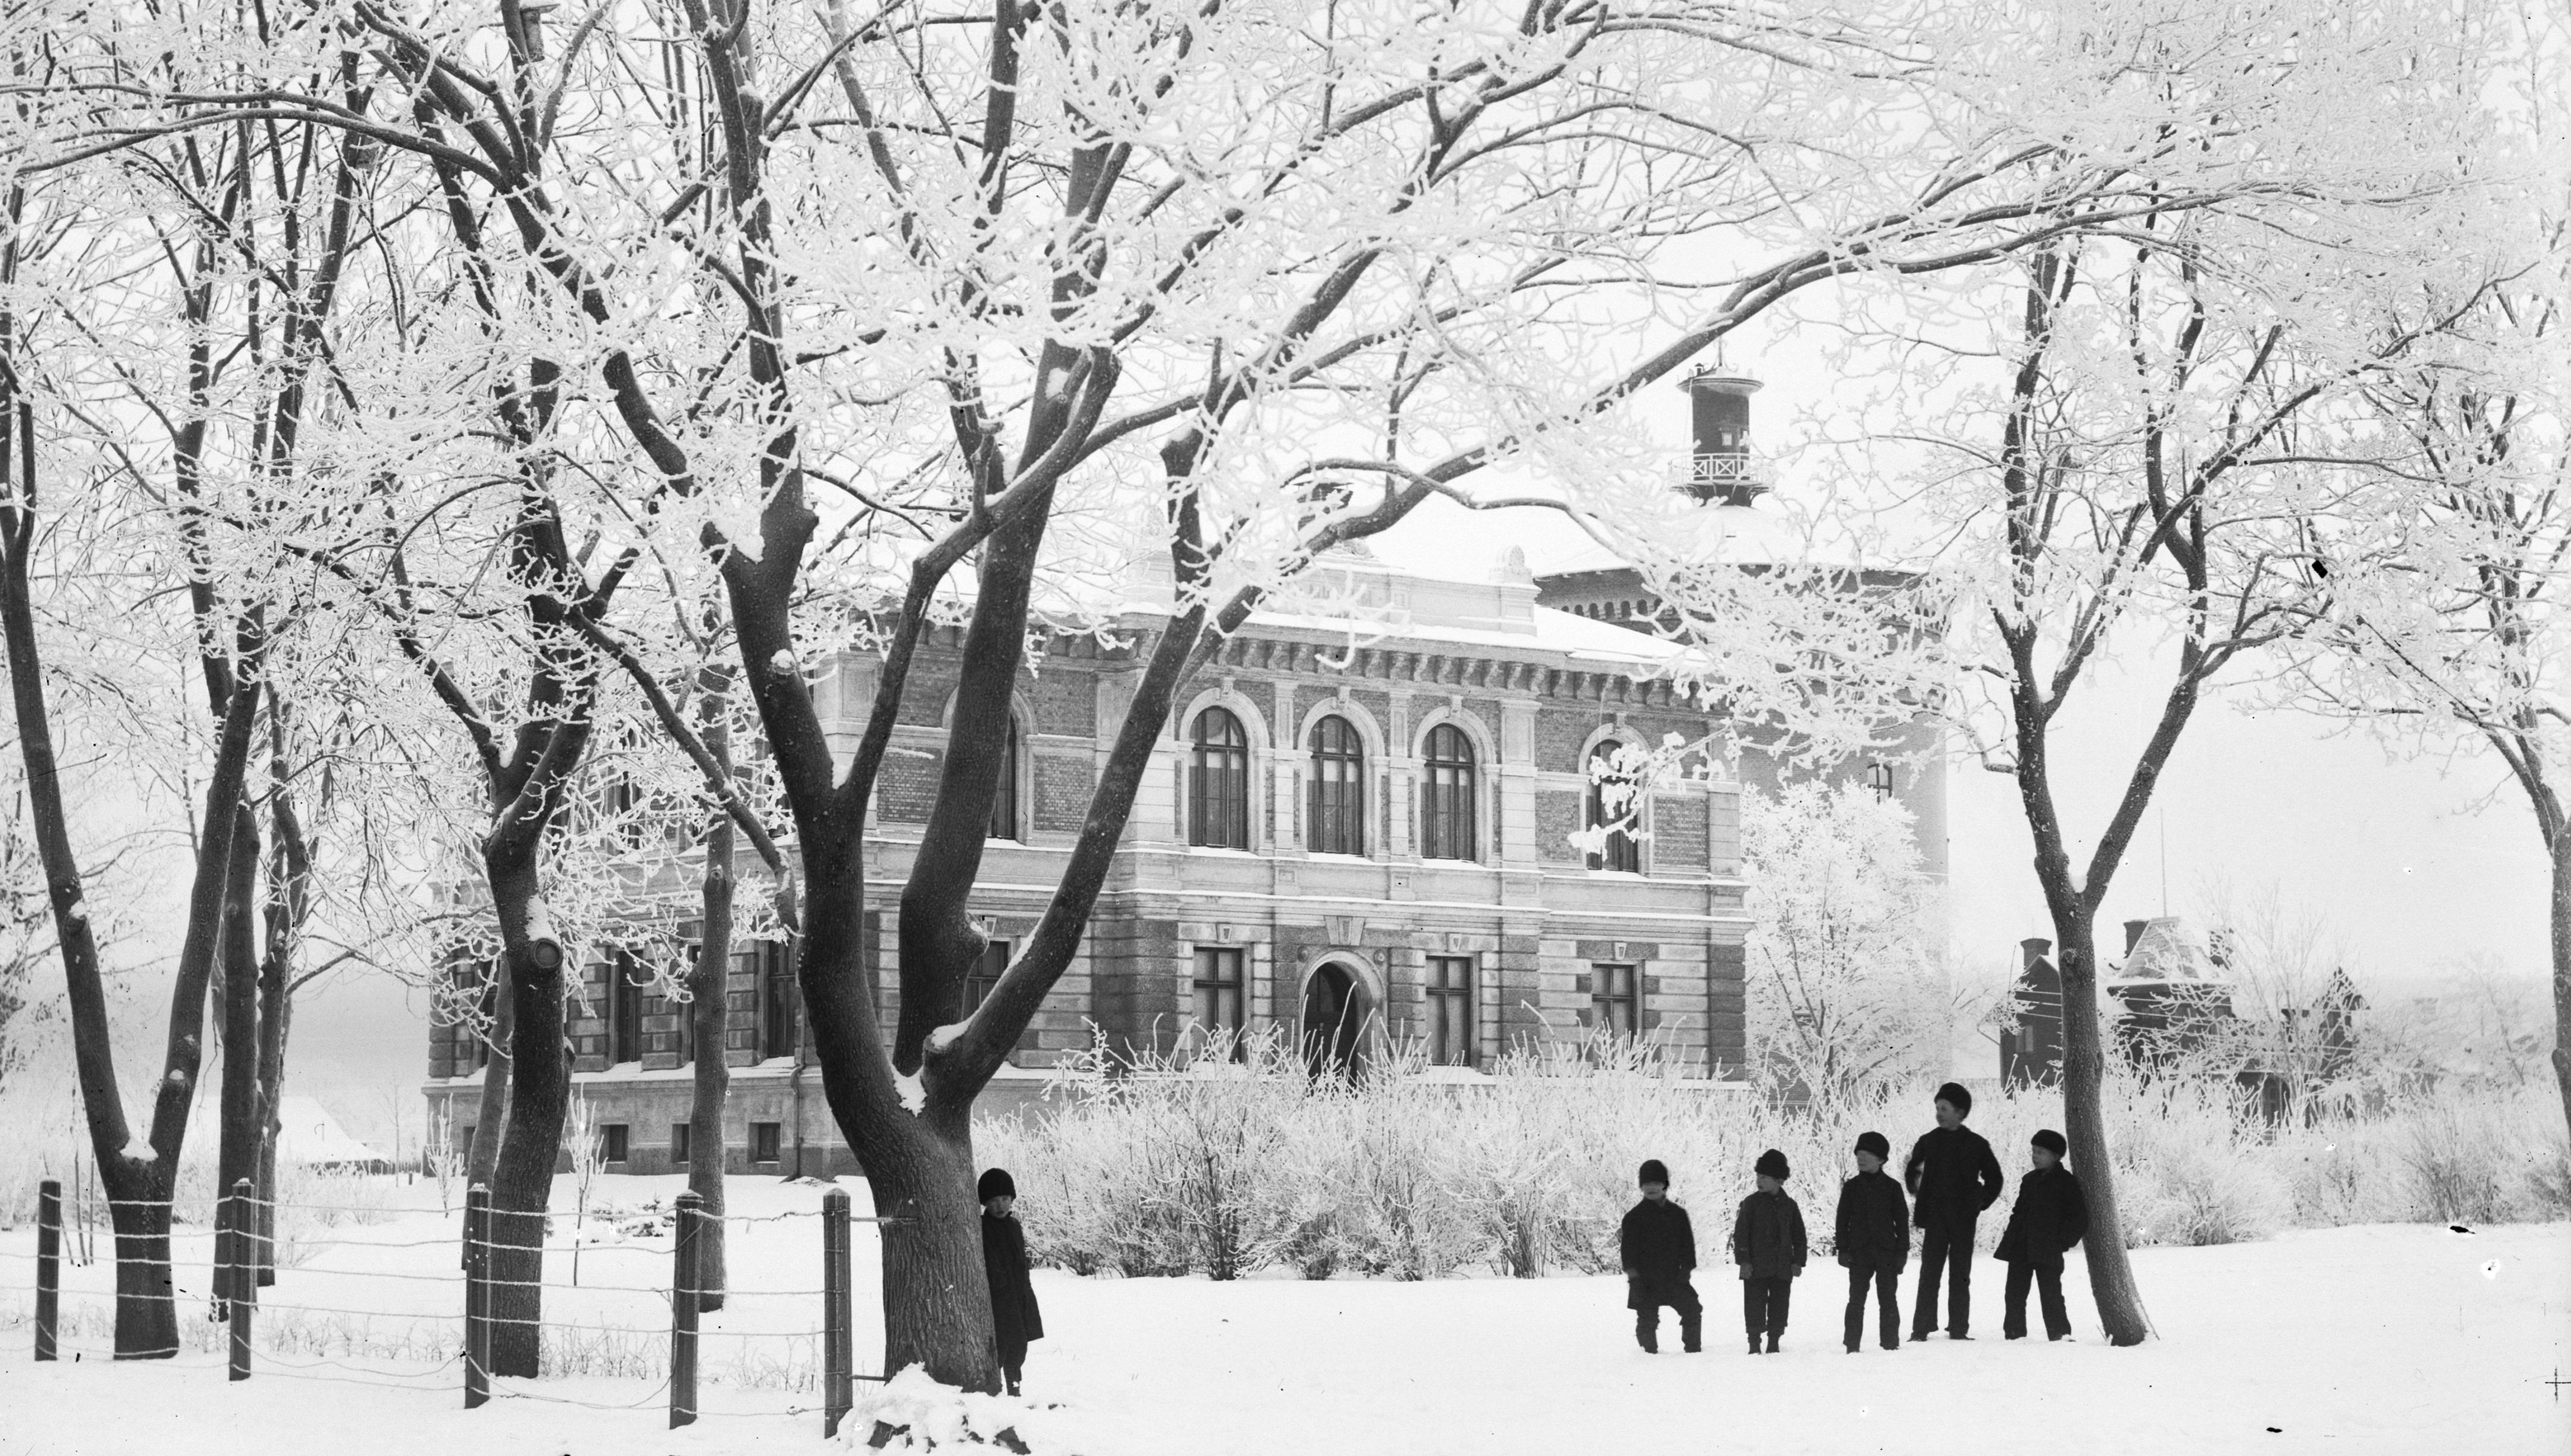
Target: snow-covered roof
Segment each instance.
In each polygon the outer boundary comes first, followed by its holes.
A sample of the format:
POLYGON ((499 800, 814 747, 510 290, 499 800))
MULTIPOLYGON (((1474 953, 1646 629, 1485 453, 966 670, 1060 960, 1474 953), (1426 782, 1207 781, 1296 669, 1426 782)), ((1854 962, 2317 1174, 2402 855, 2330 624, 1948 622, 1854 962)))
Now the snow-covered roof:
MULTIPOLYGON (((1453 646, 1519 657, 1550 657, 1607 672, 1647 674, 1680 654, 1679 645, 1627 628, 1538 605, 1536 586, 1522 554, 1512 549, 1488 573, 1478 577, 1406 571, 1354 553, 1324 555, 1275 610, 1254 611, 1250 628, 1332 640, 1357 646, 1453 646)), ((1173 584, 1165 559, 1139 559, 1127 580, 1128 612, 1158 615, 1169 611, 1173 584)))
MULTIPOLYGON (((372 1145, 350 1136, 326 1107, 313 1097, 287 1094, 279 1107, 277 1157, 283 1163, 300 1166, 357 1165, 389 1163, 389 1156, 372 1145)), ((192 1103, 189 1142, 211 1148, 220 1135, 220 1099, 211 1085, 192 1103)))
MULTIPOLYGON (((1676 505, 1668 514, 1636 526, 1676 561, 1687 564, 1736 564, 1800 563, 1851 565, 1818 549, 1804 527, 1778 509, 1747 505, 1676 505)), ((1633 563, 1590 538, 1578 537, 1579 546, 1566 555, 1548 560, 1543 574, 1549 577, 1588 572, 1630 569, 1633 563)))

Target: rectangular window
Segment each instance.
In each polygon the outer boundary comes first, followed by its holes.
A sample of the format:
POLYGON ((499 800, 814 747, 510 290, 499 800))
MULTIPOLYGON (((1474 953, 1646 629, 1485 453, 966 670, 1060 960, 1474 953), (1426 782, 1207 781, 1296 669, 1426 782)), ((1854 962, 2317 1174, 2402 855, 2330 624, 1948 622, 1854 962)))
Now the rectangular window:
POLYGON ((986 943, 986 947, 969 970, 965 988, 964 1012, 968 1016, 977 1010, 995 986, 1008 965, 1012 951, 1012 942, 995 939, 986 943))
MULTIPOLYGON (((696 1005, 693 999, 683 1000, 671 997, 664 1000, 665 1008, 675 1016, 675 1044, 681 1065, 692 1064, 695 1059, 695 1017, 696 1005)), ((685 983, 688 991, 695 991, 695 973, 703 958, 703 944, 693 941, 684 946, 685 983)))
POLYGON ((602 1163, 619 1164, 627 1162, 630 1149, 629 1139, 630 1129, 628 1124, 604 1124, 599 1127, 602 1149, 602 1163))
POLYGON ((692 1125, 685 1123, 672 1124, 670 1145, 672 1162, 674 1167, 687 1167, 691 1161, 692 1141, 692 1125))
POLYGON ((478 1131, 476 1125, 465 1125, 456 1136, 454 1143, 454 1150, 457 1155, 469 1163, 478 1131))
POLYGON ((621 949, 615 952, 608 966, 608 1063, 613 1064, 639 1061, 641 1057, 643 982, 649 978, 649 971, 631 951, 621 949))
MULTIPOLYGON (((1244 1029, 1243 1001, 1245 950, 1238 948, 1200 948, 1195 951, 1194 1018, 1200 1037, 1222 1032, 1240 1033, 1244 1029)), ((1248 1047, 1236 1038, 1233 1058, 1244 1060, 1248 1047)))
POLYGON ((1430 1057, 1434 1065, 1473 1066, 1475 1046, 1472 999, 1473 959, 1468 956, 1431 956, 1428 961, 1425 990, 1430 1057))
POLYGON ((1595 1032, 1622 1037, 1634 1037, 1640 1029, 1636 966, 1596 964, 1592 972, 1592 1028, 1595 1032))
POLYGON ((759 1164, 775 1164, 781 1162, 781 1124, 773 1122, 757 1122, 751 1124, 752 1160, 759 1164))
MULTIPOLYGON (((792 985, 783 941, 758 941, 756 959, 759 1002, 759 1053, 761 1060, 794 1055, 798 1036, 796 988, 792 985)), ((868 931, 872 930, 872 915, 868 915, 868 931)))

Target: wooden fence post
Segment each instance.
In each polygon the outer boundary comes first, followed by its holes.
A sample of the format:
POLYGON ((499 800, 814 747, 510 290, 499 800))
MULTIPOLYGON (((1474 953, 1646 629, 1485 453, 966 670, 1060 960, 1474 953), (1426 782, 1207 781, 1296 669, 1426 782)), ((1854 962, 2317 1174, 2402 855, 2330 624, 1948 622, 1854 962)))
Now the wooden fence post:
POLYGON ((823 1241, 823 1334, 825 1437, 834 1436, 840 1423, 852 1407, 852 1318, 850 1280, 850 1199, 845 1191, 833 1188, 824 1197, 821 1222, 823 1241))
POLYGON ((465 1224, 466 1319, 465 1340, 465 1408, 474 1410, 489 1400, 490 1292, 488 1285, 490 1228, 490 1193, 487 1185, 475 1184, 468 1192, 465 1224))
POLYGON ((37 1247, 37 1285, 34 1358, 38 1361, 56 1361, 60 1275, 62 1219, 62 1186, 59 1180, 46 1179, 40 1183, 39 1224, 37 1247))
POLYGON ((257 1222, 253 1182, 247 1178, 236 1181, 231 1197, 230 1239, 231 1258, 229 1307, 230 1329, 230 1380, 237 1382, 251 1377, 252 1324, 256 1286, 256 1262, 251 1251, 257 1222))
POLYGON ((677 1198, 674 1280, 669 1425, 674 1429, 697 1421, 698 1337, 700 1305, 703 1200, 694 1190, 681 1193, 677 1198))

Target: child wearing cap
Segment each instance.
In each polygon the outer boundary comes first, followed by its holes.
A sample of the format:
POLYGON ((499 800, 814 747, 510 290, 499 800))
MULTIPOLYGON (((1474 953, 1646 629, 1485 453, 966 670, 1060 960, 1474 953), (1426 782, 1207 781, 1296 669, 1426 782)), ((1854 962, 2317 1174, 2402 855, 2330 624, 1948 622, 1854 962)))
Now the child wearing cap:
POLYGON ((1909 1212, 1900 1182, 1881 1172, 1890 1152, 1887 1138, 1870 1130, 1857 1137, 1854 1154, 1860 1172, 1842 1184, 1835 1217, 1836 1258, 1850 1275, 1844 1317, 1844 1346, 1847 1353, 1859 1352, 1869 1286, 1875 1292, 1879 1312, 1879 1341, 1885 1351, 1899 1348, 1897 1281, 1909 1252, 1909 1212))
POLYGON ((1934 1326, 1941 1274, 1948 1290, 1946 1333, 1950 1339, 1969 1340, 1970 1277, 1978 1217, 2006 1190, 2005 1176, 1987 1142, 1963 1124, 1973 1105, 1969 1091, 1952 1081, 1937 1088, 1933 1101, 1937 1126, 1917 1141, 1906 1164, 1904 1181, 1913 1201, 1913 1223, 1922 1230, 1910 1339, 1925 1340, 1934 1326))
POLYGON ((1041 1315, 1032 1286, 1024 1229, 1013 1213, 1015 1194, 1013 1179, 1005 1170, 993 1168, 980 1175, 976 1194, 982 1206, 982 1242, 997 1349, 1008 1395, 1019 1395, 1022 1367, 1030 1342, 1043 1336, 1041 1315))
POLYGON ((1629 1282, 1629 1308, 1636 1312, 1636 1337, 1645 1353, 1656 1353, 1660 1305, 1670 1305, 1679 1313, 1684 1351, 1700 1351, 1702 1308, 1690 1277, 1696 1264, 1696 1244, 1688 1212, 1667 1197, 1669 1174, 1659 1159, 1643 1162, 1639 1175, 1641 1201, 1623 1217, 1620 1233, 1621 1264, 1629 1282))
POLYGON ((1805 1263, 1806 1235, 1799 1206, 1783 1189, 1791 1171, 1784 1154, 1770 1148, 1755 1162, 1759 1191, 1745 1198, 1737 1214, 1732 1247, 1743 1280, 1745 1317, 1751 1353, 1761 1354, 1761 1337, 1765 1334, 1767 1354, 1779 1352, 1790 1309, 1792 1281, 1805 1263))
POLYGON ((2060 1164, 2068 1149, 2061 1133, 2047 1129, 2036 1132, 2031 1143, 2032 1168, 2022 1179, 2010 1218, 1994 1254, 2008 1264, 2003 1323, 2004 1338, 2017 1339, 2027 1335, 2026 1300, 2030 1281, 2038 1286, 2044 1323, 2050 1340, 2064 1340, 2072 1330, 2060 1286, 2065 1254, 2084 1237, 2088 1218, 2084 1195, 2076 1176, 2060 1164))

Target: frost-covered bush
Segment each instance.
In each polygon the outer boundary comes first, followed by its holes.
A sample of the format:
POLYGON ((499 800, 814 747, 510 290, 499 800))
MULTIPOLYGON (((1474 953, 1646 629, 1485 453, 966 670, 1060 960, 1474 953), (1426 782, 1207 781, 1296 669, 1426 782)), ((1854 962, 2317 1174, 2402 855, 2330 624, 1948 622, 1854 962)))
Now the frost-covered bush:
MULTIPOLYGON (((1651 1042, 1537 1042, 1513 1048, 1479 1076, 1426 1067, 1400 1049, 1358 1077, 1312 1079, 1272 1040, 1254 1039, 1237 1063, 1225 1057, 1114 1063, 1102 1050, 1067 1073, 1041 1112, 986 1124, 978 1137, 1019 1179, 1033 1255, 1082 1273, 1241 1275, 1277 1265, 1314 1279, 1352 1272, 1398 1278, 1617 1271, 1619 1223, 1635 1201, 1638 1164, 1656 1157, 1673 1171, 1672 1197, 1692 1212, 1706 1273, 1723 1272, 1734 1209, 1754 1187, 1752 1164, 1767 1147, 1787 1154, 1817 1263, 1829 1259, 1831 1213, 1859 1132, 1880 1131, 1892 1144, 1895 1167, 1931 1122, 1932 1084, 1864 1089, 1838 1101, 1775 1104, 1747 1089, 1693 1079, 1651 1042)), ((2571 1216, 2571 1147, 2551 1097, 2471 1093, 2374 1114, 2272 1126, 2238 1101, 2230 1083, 2173 1079, 2147 1083, 2118 1073, 2108 1084, 2109 1131, 2128 1245, 2229 1243, 2292 1227, 2397 1220, 2500 1221, 2571 1216)), ((2035 1131, 2066 1128, 2057 1088, 1989 1090, 1969 1120, 1994 1148, 2011 1187, 1978 1225, 1980 1248, 1996 1246, 2035 1131)))

